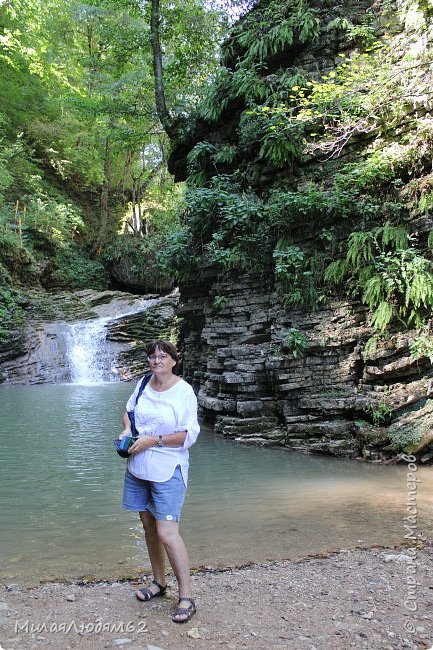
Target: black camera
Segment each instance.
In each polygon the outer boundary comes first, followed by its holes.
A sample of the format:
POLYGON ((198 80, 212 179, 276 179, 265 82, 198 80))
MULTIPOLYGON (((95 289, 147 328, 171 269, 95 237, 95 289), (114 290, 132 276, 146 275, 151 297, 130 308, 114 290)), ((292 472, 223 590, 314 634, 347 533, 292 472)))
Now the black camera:
POLYGON ((128 452, 130 447, 137 439, 137 437, 129 436, 124 436, 123 438, 114 440, 114 444, 117 452, 121 457, 126 458, 130 456, 128 452))

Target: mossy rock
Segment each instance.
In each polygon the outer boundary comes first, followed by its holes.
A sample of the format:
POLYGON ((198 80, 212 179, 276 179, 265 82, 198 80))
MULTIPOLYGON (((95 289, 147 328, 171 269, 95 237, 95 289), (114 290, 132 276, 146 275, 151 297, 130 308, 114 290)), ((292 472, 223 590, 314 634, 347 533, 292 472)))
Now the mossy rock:
POLYGON ((397 451, 402 451, 409 454, 417 453, 429 445, 433 442, 433 400, 428 400, 424 406, 405 415, 399 421, 388 428, 388 434, 391 441, 390 449, 397 451))

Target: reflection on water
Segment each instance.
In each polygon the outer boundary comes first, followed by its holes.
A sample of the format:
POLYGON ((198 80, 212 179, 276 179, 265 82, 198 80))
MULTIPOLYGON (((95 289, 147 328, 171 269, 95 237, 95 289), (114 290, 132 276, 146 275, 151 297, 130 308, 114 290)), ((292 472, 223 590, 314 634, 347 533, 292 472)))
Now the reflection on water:
MULTIPOLYGON (((120 417, 132 385, 113 383, 99 386, 53 385, 0 387, 1 434, 3 454, 0 459, 1 579, 7 582, 30 583, 55 577, 76 578, 86 575, 114 577, 148 564, 142 533, 134 514, 122 510, 120 505, 125 462, 114 451, 112 440, 120 429, 120 417)), ((404 537, 404 519, 407 500, 406 471, 404 467, 379 466, 287 452, 282 450, 242 447, 204 430, 191 453, 190 485, 183 516, 182 527, 193 565, 216 565, 299 557, 305 554, 360 545, 399 543, 404 537)), ((422 480, 418 493, 418 532, 431 536, 433 529, 433 512, 431 508, 433 468, 423 468, 417 471, 422 480)))

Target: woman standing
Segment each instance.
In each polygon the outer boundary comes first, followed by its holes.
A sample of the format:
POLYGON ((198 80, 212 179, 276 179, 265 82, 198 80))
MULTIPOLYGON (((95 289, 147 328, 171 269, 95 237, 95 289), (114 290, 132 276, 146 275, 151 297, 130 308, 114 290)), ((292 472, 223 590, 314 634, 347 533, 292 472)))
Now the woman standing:
POLYGON ((146 542, 154 578, 150 585, 135 592, 139 600, 146 601, 165 594, 166 588, 165 563, 165 551, 177 580, 179 595, 178 607, 171 618, 175 623, 189 622, 196 610, 191 590, 189 561, 187 551, 179 530, 179 522, 188 479, 188 450, 195 442, 199 433, 199 425, 197 419, 197 401, 192 387, 176 375, 179 359, 176 348, 168 341, 160 340, 151 342, 146 351, 152 375, 136 404, 140 382, 129 399, 122 420, 124 429, 118 438, 132 434, 128 411, 135 409, 135 422, 139 437, 130 448, 125 477, 123 507, 129 510, 138 511, 144 529, 146 542))

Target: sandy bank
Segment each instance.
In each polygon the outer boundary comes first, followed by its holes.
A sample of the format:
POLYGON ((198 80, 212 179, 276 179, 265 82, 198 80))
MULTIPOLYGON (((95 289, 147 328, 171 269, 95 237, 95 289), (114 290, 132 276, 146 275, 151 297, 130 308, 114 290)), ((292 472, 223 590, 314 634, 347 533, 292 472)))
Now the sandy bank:
POLYGON ((143 604, 136 600, 133 592, 135 584, 131 582, 100 583, 87 585, 69 584, 49 584, 26 590, 10 586, 0 592, 0 644, 3 649, 24 650, 36 648, 89 649, 122 647, 128 650, 214 649, 226 648, 314 650, 360 648, 380 650, 403 648, 419 649, 433 647, 433 547, 429 545, 423 548, 378 549, 341 551, 326 556, 215 571, 196 572, 192 578, 199 612, 187 625, 172 624, 169 616, 176 602, 177 595, 173 590, 165 597, 143 604))

